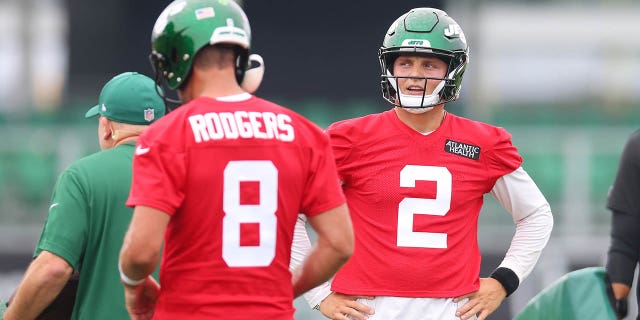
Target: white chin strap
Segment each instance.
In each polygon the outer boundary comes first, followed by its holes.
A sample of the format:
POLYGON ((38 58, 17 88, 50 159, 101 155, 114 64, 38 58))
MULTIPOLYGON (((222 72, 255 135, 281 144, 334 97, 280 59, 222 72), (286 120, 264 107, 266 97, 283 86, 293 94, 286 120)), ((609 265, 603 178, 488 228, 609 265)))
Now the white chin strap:
POLYGON ((263 59, 260 55, 256 54, 250 54, 248 61, 250 67, 253 63, 252 62, 257 63, 257 66, 246 70, 241 84, 241 88, 245 91, 249 93, 253 93, 257 90, 260 85, 263 78, 264 72, 264 63, 263 59))
POLYGON ((388 80, 396 92, 398 101, 400 102, 403 109, 411 113, 418 114, 426 112, 434 108, 432 107, 436 105, 440 102, 439 93, 445 85, 445 81, 441 80, 431 94, 425 95, 410 95, 402 94, 398 88, 397 83, 397 79, 387 69, 388 80))

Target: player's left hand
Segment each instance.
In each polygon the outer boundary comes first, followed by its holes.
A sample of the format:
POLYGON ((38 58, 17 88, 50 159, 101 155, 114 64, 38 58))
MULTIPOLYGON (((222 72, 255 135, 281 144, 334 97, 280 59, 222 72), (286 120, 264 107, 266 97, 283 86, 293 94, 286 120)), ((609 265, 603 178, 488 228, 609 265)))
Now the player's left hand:
POLYGON ((141 285, 133 286, 125 285, 125 302, 126 308, 132 320, 150 320, 153 316, 160 289, 159 284, 149 275, 141 285))
POLYGON ((484 320, 499 307, 501 303, 506 297, 506 291, 502 285, 496 280, 492 278, 480 278, 480 286, 479 290, 459 297, 454 298, 453 302, 458 302, 466 298, 470 299, 461 307, 457 310, 456 314, 460 319, 465 320, 472 318, 474 315, 478 315, 477 320, 484 320))

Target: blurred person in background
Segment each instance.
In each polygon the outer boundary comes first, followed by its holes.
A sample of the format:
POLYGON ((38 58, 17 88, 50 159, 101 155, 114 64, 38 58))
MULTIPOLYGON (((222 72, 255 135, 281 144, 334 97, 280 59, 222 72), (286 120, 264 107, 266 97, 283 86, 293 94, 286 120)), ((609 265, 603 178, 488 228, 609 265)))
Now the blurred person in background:
POLYGON ((125 205, 130 187, 134 147, 139 135, 153 122, 164 115, 165 109, 164 102, 157 94, 154 80, 144 75, 133 72, 126 72, 116 76, 104 85, 99 97, 99 104, 87 111, 86 118, 98 117, 98 138, 101 151, 78 160, 61 173, 54 189, 48 216, 34 254, 34 259, 29 267, 4 315, 4 320, 53 319, 66 319, 59 314, 41 314, 61 292, 75 271, 80 272, 76 292, 67 293, 67 300, 75 297, 75 301, 60 301, 66 305, 73 305, 71 319, 127 319, 122 289, 118 282, 119 276, 117 268, 118 254, 133 210, 125 205))
MULTIPOLYGON (((639 260, 640 252, 640 131, 636 131, 627 141, 622 154, 615 180, 608 196, 607 208, 612 211, 611 242, 607 257, 606 270, 612 283, 612 287, 616 301, 616 311, 621 318, 627 317, 628 309, 628 297, 634 278, 635 270, 639 260)), ((637 297, 640 297, 640 291, 637 291, 637 297)))
POLYGON ((430 8, 416 8, 400 16, 389 28, 379 51, 383 97, 393 105, 392 109, 382 113, 336 122, 327 128, 356 234, 355 254, 337 273, 332 282, 332 293, 317 306, 325 316, 334 319, 419 319, 424 320, 487 319, 532 271, 551 234, 553 219, 549 204, 535 183, 521 166, 522 160, 505 129, 454 115, 445 110, 445 103, 458 99, 463 76, 469 60, 469 50, 463 31, 457 23, 443 11, 430 8), (480 278, 481 256, 477 240, 479 214, 486 193, 492 194, 511 215, 516 226, 515 234, 504 259, 488 278, 480 278))
POLYGON ((330 278, 351 255, 353 248, 353 232, 328 138, 319 127, 295 112, 252 95, 261 80, 250 66, 250 43, 251 32, 248 20, 242 9, 233 1, 201 0, 179 0, 171 3, 159 16, 152 32, 152 59, 158 81, 165 81, 169 88, 176 89, 184 104, 150 127, 139 139, 134 159, 132 188, 127 204, 135 207, 133 219, 125 238, 120 257, 121 279, 125 287, 126 305, 132 319, 259 319, 292 320, 294 315, 293 299, 330 278), (289 269, 295 225, 301 211, 318 234, 317 242, 300 266, 292 273, 289 269), (160 286, 148 276, 157 264, 164 239, 160 286))

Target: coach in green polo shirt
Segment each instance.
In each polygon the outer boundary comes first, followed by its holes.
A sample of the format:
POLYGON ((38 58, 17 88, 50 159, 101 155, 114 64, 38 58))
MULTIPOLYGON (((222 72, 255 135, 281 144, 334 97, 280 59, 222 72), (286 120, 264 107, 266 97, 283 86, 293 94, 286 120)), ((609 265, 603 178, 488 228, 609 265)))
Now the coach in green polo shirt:
MULTIPOLYGON (((71 319, 129 319, 124 304, 123 290, 119 280, 118 263, 119 251, 132 214, 132 209, 125 206, 130 187, 132 162, 136 139, 148 125, 164 115, 165 105, 157 93, 155 83, 150 77, 128 71, 113 78, 102 89, 98 104, 86 113, 87 118, 97 117, 99 142, 102 150, 77 161, 62 172, 56 184, 49 209, 48 217, 35 251, 35 256, 4 315, 4 320, 34 319, 46 309, 61 291, 70 278, 74 270, 80 273, 71 319)), ((43 317, 51 309, 44 311, 43 317)), ((48 318, 57 318, 54 314, 48 318)))

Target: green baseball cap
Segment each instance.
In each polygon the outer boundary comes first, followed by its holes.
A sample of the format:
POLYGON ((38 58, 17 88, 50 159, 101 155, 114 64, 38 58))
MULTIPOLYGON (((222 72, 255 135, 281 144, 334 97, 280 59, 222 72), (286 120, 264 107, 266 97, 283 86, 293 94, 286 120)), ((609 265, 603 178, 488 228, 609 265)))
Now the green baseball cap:
POLYGON ((118 122, 132 124, 149 124, 161 117, 165 114, 165 106, 164 102, 157 92, 161 92, 160 87, 156 92, 156 84, 152 79, 144 75, 134 72, 125 72, 114 77, 108 82, 103 87, 99 97, 99 104, 88 110, 85 115, 85 119, 101 115, 111 120, 118 122))

